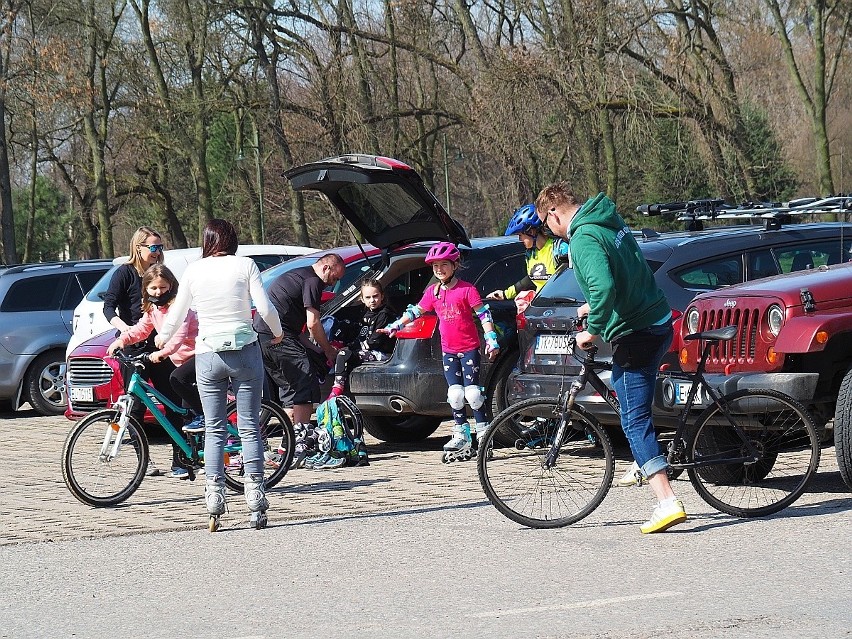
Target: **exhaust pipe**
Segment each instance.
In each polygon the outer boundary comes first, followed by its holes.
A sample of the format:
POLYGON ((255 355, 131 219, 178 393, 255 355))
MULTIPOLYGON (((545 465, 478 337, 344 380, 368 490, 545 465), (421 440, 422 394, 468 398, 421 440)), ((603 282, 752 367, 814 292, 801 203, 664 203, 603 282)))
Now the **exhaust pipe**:
POLYGON ((398 396, 390 397, 389 403, 390 407, 394 412, 398 413, 413 412, 413 410, 406 400, 398 396))

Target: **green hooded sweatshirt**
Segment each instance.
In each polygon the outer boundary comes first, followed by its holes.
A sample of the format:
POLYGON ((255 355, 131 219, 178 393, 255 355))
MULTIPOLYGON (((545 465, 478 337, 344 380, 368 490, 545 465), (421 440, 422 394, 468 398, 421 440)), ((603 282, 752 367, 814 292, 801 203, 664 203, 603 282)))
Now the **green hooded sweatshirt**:
POLYGON ((653 274, 630 230, 623 219, 616 211, 615 203, 602 193, 584 203, 572 219, 569 230, 570 252, 576 278, 590 306, 587 331, 595 335, 599 335, 607 342, 663 321, 671 311, 669 304, 654 280, 653 274))

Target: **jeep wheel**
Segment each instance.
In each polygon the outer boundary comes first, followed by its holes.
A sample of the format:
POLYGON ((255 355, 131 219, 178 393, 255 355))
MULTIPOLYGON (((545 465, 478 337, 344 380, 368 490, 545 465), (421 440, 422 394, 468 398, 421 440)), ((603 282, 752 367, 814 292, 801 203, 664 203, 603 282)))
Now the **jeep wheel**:
POLYGON ((852 368, 846 374, 841 384, 838 395, 834 423, 834 440, 837 460, 841 476, 848 487, 852 490, 852 368))
POLYGON ((437 430, 443 420, 439 417, 424 415, 413 415, 396 417, 378 416, 364 416, 364 428, 371 435, 380 440, 391 443, 409 443, 423 440, 427 438, 437 430))
POLYGON ((63 350, 54 350, 42 354, 35 359, 27 371, 24 381, 24 389, 34 410, 43 415, 62 415, 67 407, 67 392, 65 379, 66 373, 66 364, 63 350))

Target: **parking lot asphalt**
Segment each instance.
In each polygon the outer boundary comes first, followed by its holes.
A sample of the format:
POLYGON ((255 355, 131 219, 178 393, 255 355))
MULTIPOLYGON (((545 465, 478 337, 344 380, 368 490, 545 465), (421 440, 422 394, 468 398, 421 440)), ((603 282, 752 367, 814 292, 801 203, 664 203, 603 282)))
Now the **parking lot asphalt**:
MULTIPOLYGON (((38 417, 32 410, 0 414, 0 421, 5 431, 5 462, 0 468, 0 545, 206 528, 207 520, 203 502, 203 476, 194 482, 161 476, 145 478, 137 492, 123 504, 109 508, 94 508, 77 501, 66 488, 61 472, 60 459, 64 441, 73 423, 62 417, 38 417)), ((375 514, 410 512, 486 502, 477 478, 475 461, 444 464, 440 461, 442 446, 451 433, 448 421, 430 439, 410 445, 387 444, 368 437, 370 466, 317 471, 304 469, 289 471, 280 484, 269 491, 269 523, 375 514)), ((241 495, 228 493, 229 512, 222 519, 223 527, 248 528, 248 511, 241 495)), ((165 439, 150 428, 152 458, 161 470, 168 470, 172 452, 165 439)), ((833 447, 823 449, 820 473, 838 473, 833 447)), ((630 466, 626 450, 619 451, 616 478, 630 466)))

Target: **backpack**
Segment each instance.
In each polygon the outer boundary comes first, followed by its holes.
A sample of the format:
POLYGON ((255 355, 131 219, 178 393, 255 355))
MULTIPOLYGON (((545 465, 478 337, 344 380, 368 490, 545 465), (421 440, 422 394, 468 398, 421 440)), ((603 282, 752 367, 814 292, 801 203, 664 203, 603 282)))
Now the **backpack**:
POLYGON ((318 425, 317 430, 318 435, 317 446, 321 452, 329 452, 333 457, 346 459, 346 466, 364 466, 369 465, 366 446, 363 440, 363 419, 360 411, 352 400, 344 395, 321 402, 316 411, 318 425))

